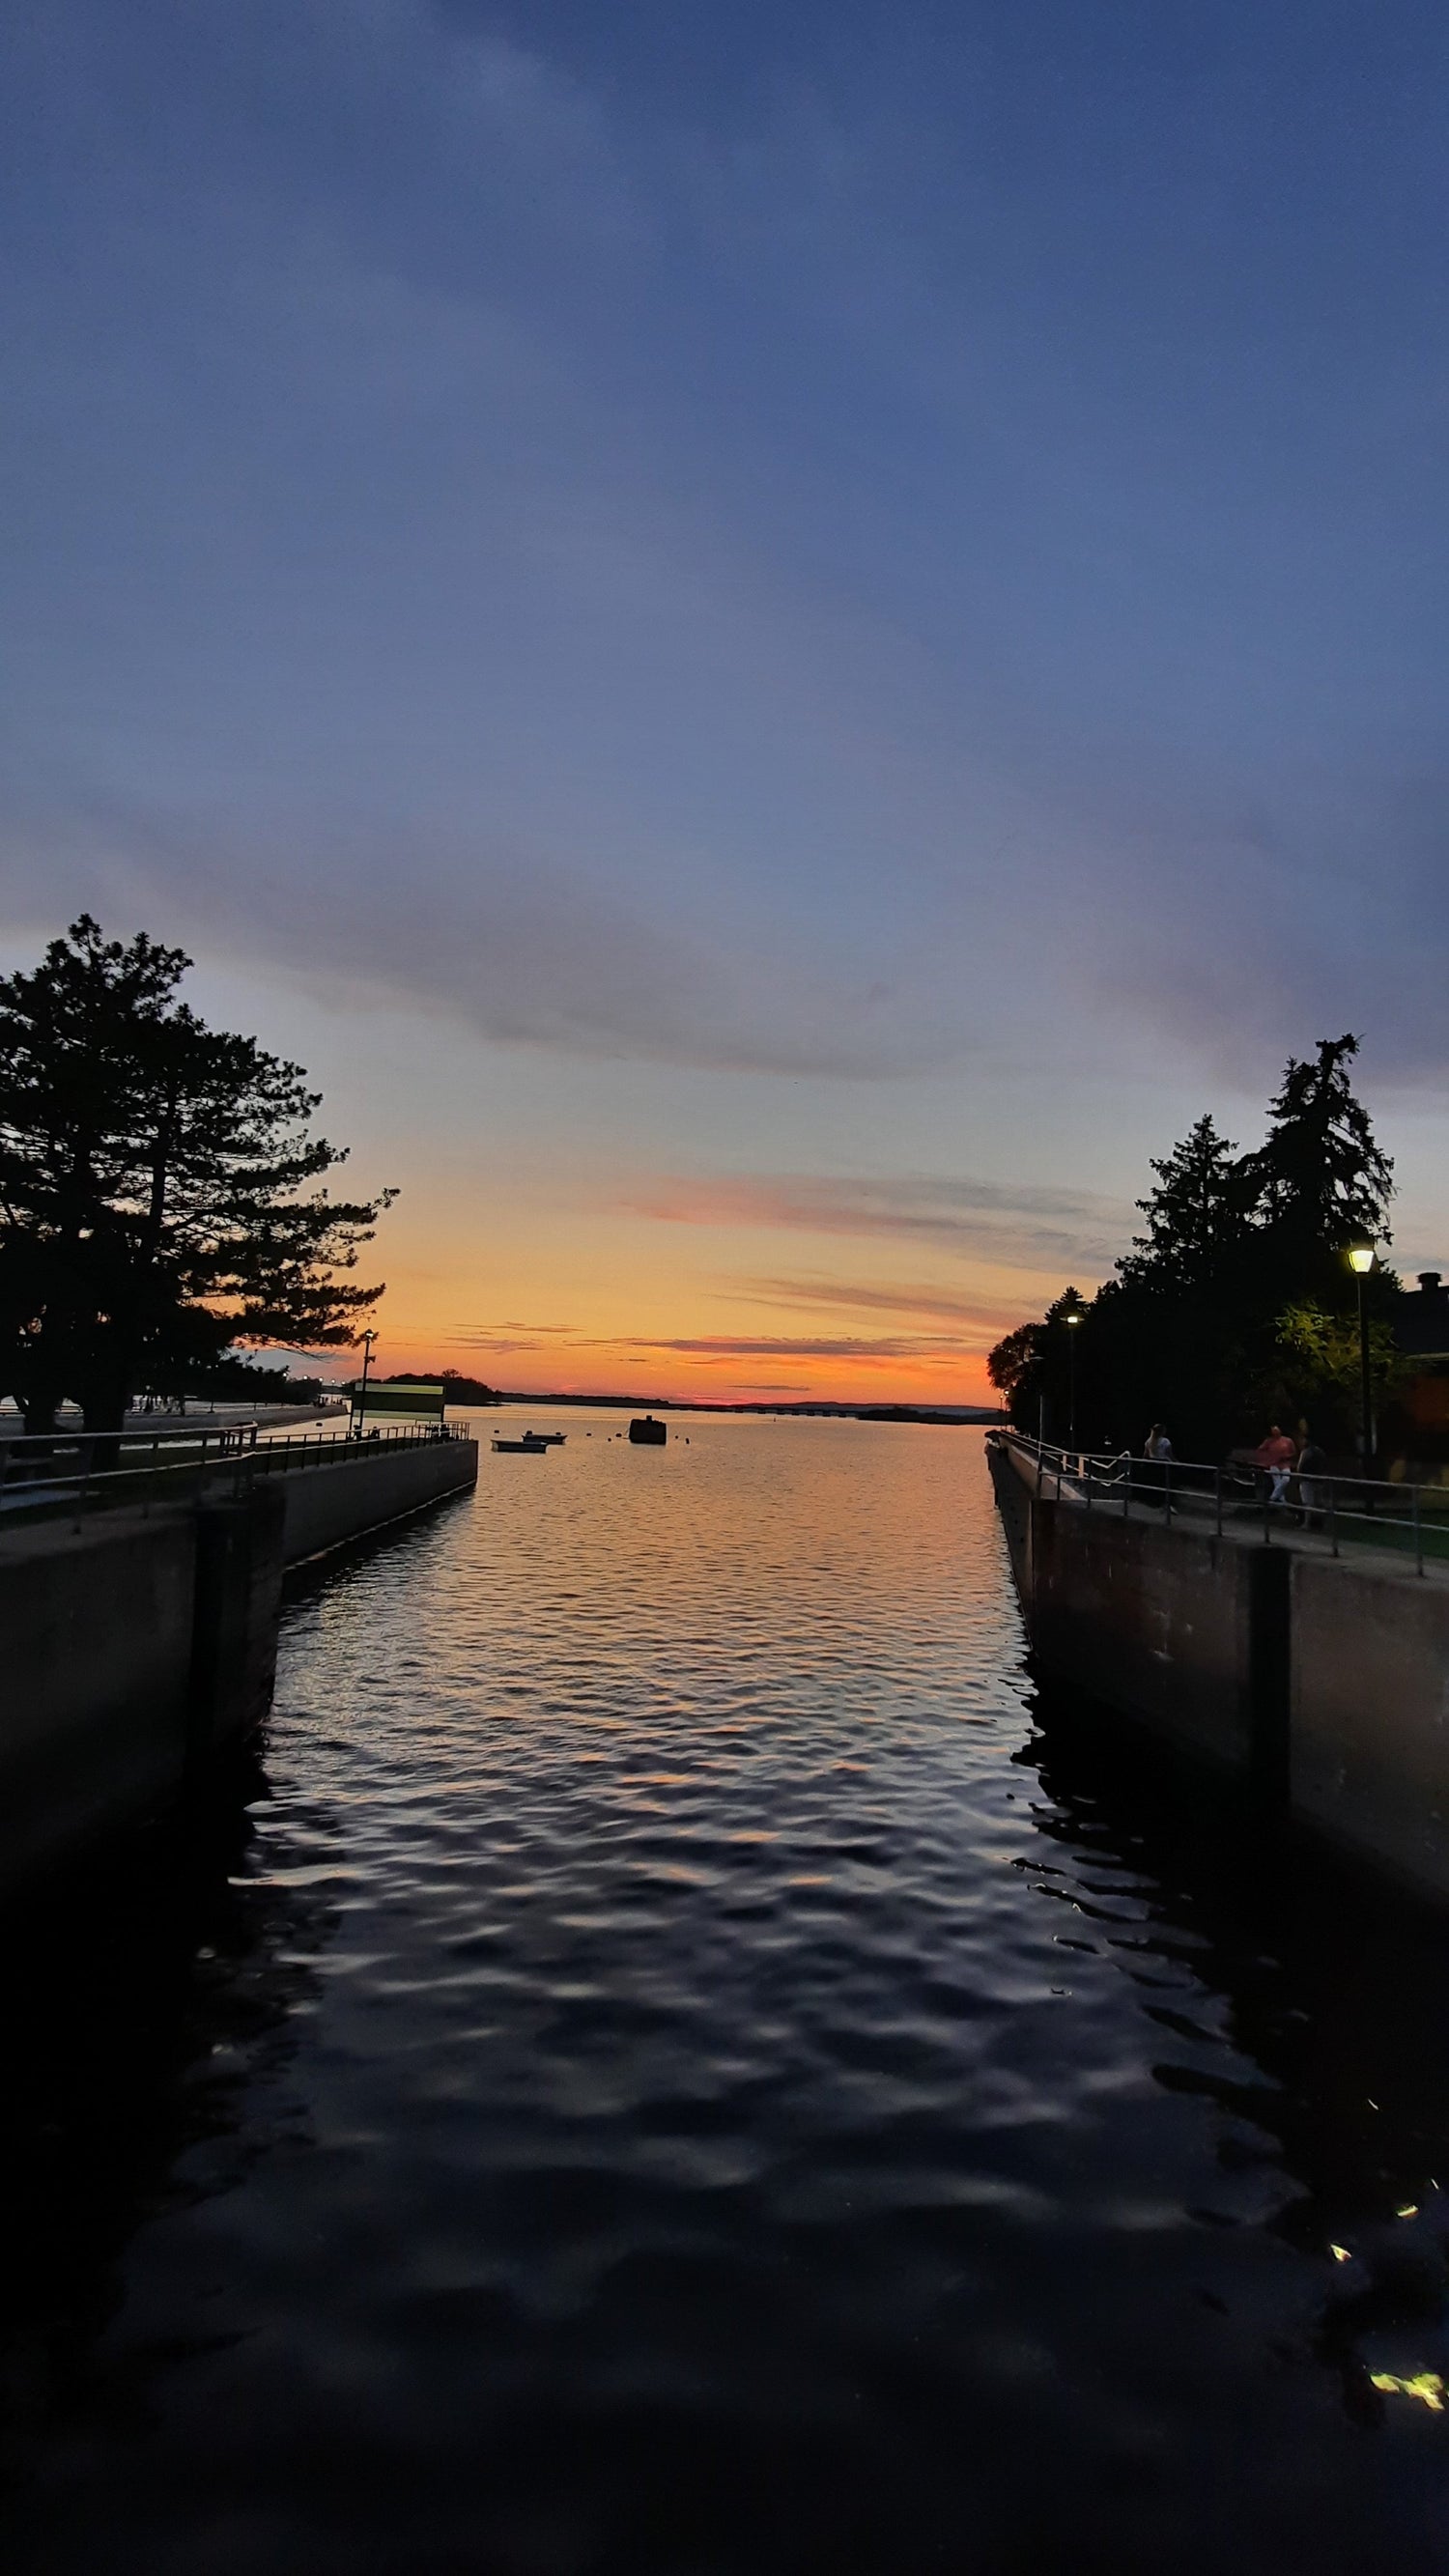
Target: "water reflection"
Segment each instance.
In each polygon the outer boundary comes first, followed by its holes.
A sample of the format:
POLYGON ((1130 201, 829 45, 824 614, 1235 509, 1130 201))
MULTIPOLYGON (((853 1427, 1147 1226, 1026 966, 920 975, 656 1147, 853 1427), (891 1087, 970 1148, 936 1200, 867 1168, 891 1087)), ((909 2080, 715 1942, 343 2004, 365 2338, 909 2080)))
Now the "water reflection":
POLYGON ((1153 2079, 1167 2091, 1199 2100, 1215 2112, 1214 2152, 1228 2191, 1196 2213, 1208 2226, 1260 2225, 1324 2267, 1320 2295, 1292 2349, 1333 2368, 1354 2421, 1374 2425, 1395 2396, 1442 2412, 1449 2357, 1449 1930, 1441 1919, 1322 1854, 1303 1838, 1266 1830, 1231 1792, 1148 1752, 1134 1734, 1086 1712, 1059 1685, 1039 1684, 1035 1735, 1014 1758, 1036 1774, 1043 1796, 1033 1822, 1060 1856, 1040 1887, 1077 1913, 1087 1938, 1138 1990, 1142 2015, 1176 2046, 1152 2062, 1153 2079))
POLYGON ((257 1806, 266 1799, 265 1775, 253 1760, 236 1763, 205 1799, 53 1893, 9 1909, 0 1922, 9 1967, 0 2014, 6 2112, 0 2126, 0 2206, 6 2214, 5 2259, 0 2271, 0 2457, 12 2478, 21 2477, 46 2425, 76 2411, 127 2405, 125 2390, 95 2377, 94 2350, 125 2299, 124 2257, 138 2227, 160 2207, 230 2190, 265 2144, 248 2116, 251 2087, 284 2067, 294 2045, 293 2018, 316 1988, 308 1956, 328 1938, 328 1904, 254 1876, 257 1806))
POLYGON ((585 1416, 547 1462, 487 1458, 476 1504, 414 1523, 307 1589, 289 1610, 265 1796, 232 1813, 234 1838, 145 1906, 10 1940, 34 1987, 11 1997, 11 2064, 25 2069, 8 2141, 19 2507, 12 2563, 108 2574, 534 2576, 892 2576, 907 2568, 1244 2571, 1373 2563, 1440 2568, 1445 2489, 1440 2180, 1449 2181, 1443 1937, 1292 1857, 1245 1844, 1211 1792, 1032 1684, 977 1440, 834 1424, 693 1426, 689 1449, 634 1453, 585 1416))

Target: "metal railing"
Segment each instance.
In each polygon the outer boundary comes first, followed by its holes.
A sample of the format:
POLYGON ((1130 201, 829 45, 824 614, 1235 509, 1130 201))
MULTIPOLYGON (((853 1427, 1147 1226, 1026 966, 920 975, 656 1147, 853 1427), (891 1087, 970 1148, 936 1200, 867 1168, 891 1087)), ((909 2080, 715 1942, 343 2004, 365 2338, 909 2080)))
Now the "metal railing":
POLYGON ((146 1515, 159 1504, 192 1501, 201 1494, 240 1493, 256 1476, 300 1471, 373 1454, 382 1446, 423 1446, 472 1437, 469 1422, 404 1424, 358 1433, 342 1430, 270 1435, 254 1421, 203 1430, 178 1424, 165 1430, 94 1433, 64 1428, 50 1434, 0 1437, 0 1530, 39 1520, 70 1517, 76 1526, 98 1510, 138 1506, 146 1515))
POLYGON ((1429 1561, 1449 1563, 1449 1484, 1347 1476, 1337 1472, 1277 1473, 1237 1459, 1221 1464, 1064 1449, 1012 1430, 987 1434, 990 1440, 1012 1446, 1033 1471, 1036 1492, 1087 1510, 1161 1513, 1167 1526, 1180 1518, 1222 1536, 1226 1526, 1252 1526, 1265 1543, 1323 1544, 1334 1558, 1347 1543, 1410 1555, 1421 1577, 1429 1561))

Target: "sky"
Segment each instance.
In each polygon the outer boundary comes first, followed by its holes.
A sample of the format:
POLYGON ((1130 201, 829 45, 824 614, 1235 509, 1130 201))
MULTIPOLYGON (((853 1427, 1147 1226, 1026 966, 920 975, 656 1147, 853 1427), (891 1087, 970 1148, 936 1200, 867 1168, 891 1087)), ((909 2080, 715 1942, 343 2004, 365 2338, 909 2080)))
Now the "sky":
POLYGON ((1426 0, 731 0, 13 0, 0 35, 4 530, 0 962, 23 964, 78 911, 188 947, 196 1006, 307 1064, 356 1189, 400 1188, 375 1245, 380 1368, 455 1367, 507 1386, 754 1399, 980 1400, 989 1344, 1065 1286, 1093 1287, 1128 1243, 1148 1167, 1206 1109, 1251 1144, 1285 1058, 1349 1027, 1362 1034, 1361 1087, 1399 1172, 1395 1259, 1449 1270, 1446 201, 1449 20, 1426 0))

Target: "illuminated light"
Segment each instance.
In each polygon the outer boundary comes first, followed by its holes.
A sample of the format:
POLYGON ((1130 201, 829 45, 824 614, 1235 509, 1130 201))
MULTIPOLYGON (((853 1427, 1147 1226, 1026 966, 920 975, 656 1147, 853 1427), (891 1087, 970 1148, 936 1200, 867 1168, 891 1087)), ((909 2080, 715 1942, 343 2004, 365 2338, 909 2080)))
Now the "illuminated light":
POLYGON ((1335 2243, 1328 2248, 1332 2256, 1337 2262, 1346 2262, 1352 2259, 1350 2249, 1335 2243))
POLYGON ((1364 1237, 1349 1245, 1347 1255, 1350 1266, 1355 1273, 1361 1276, 1373 1271, 1376 1256, 1373 1241, 1364 1237))
POLYGON ((1445 2383, 1438 2373, 1425 2371, 1410 2378, 1388 2373, 1371 2373, 1371 2384, 1381 2392, 1402 2394, 1423 2404, 1433 2412, 1445 2412, 1445 2383))
POLYGON ((1399 2208, 1396 2212, 1397 2217, 1404 2219, 1412 2218, 1419 2213, 1419 2204, 1408 2204, 1399 2208))

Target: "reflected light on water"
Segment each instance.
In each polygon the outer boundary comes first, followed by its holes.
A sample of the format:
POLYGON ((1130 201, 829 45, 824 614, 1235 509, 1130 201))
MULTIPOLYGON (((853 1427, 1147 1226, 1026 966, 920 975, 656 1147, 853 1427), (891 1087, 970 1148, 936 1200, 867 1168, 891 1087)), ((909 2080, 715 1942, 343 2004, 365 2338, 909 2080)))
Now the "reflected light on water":
POLYGON ((242 1784, 183 1868, 159 1845, 88 1911, 13 1924, 7 2196, 15 2247, 5 2305, 12 2555, 52 2570, 500 2570, 500 2576, 1136 2567, 1442 2566, 1449 2061, 1443 2048, 1449 1967, 1441 1935, 1252 1836, 1200 1781, 1174 1773, 1030 1672, 975 1431, 696 1419, 661 1452, 598 1436, 611 1417, 557 1415, 569 1444, 543 1461, 483 1455, 479 1491, 311 1580, 289 1609, 264 1777, 242 1784))

